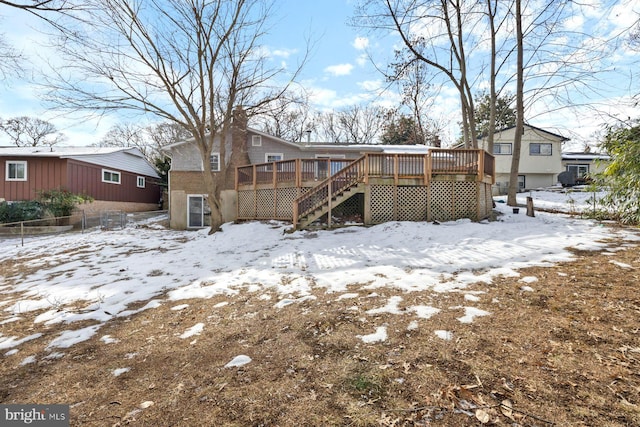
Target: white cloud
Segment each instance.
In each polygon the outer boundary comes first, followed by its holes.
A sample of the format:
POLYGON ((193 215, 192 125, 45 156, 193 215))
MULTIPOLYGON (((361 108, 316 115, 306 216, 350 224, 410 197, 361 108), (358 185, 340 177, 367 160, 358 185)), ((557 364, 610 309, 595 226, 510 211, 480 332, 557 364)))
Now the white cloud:
POLYGON ((288 58, 292 55, 296 54, 299 51, 296 49, 277 49, 270 51, 272 56, 277 57, 284 58, 288 58))
POLYGON ((353 43, 352 44, 354 48, 358 50, 362 50, 366 49, 369 45, 369 39, 365 37, 356 37, 353 43))
POLYGON ((355 67, 351 64, 339 64, 335 65, 329 66, 324 69, 325 72, 333 75, 334 76, 342 76, 349 75, 353 69, 355 67))

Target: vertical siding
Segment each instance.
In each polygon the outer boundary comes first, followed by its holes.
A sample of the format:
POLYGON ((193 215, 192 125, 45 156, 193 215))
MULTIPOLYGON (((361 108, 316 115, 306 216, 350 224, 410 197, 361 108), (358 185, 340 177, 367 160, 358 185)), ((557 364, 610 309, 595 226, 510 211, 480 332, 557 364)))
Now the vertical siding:
POLYGON ((137 188, 137 179, 139 175, 112 168, 107 168, 121 173, 121 184, 102 183, 102 167, 72 160, 48 157, 44 158, 30 157, 25 158, 11 157, 0 157, 0 197, 8 201, 32 200, 36 198, 39 191, 63 188, 77 194, 82 194, 90 196, 97 200, 125 202, 152 203, 157 203, 161 196, 161 189, 158 184, 159 180, 152 177, 145 177, 146 183, 145 188, 137 188), (27 181, 6 181, 6 160, 27 161, 27 181))
POLYGON ((38 192, 44 190, 49 190, 66 186, 65 160, 57 158, 41 158, 29 157, 25 158, 13 157, 0 157, 0 197, 8 201, 12 201, 31 200, 37 197, 38 192), (27 161, 27 181, 6 181, 6 160, 27 161))
POLYGON ((114 168, 105 168, 98 166, 80 162, 73 160, 69 160, 68 167, 68 189, 75 193, 87 195, 92 197, 96 200, 129 202, 152 203, 157 203, 161 196, 161 189, 156 178, 149 177, 145 177, 145 188, 137 188, 137 177, 142 175, 135 174, 114 168), (115 171, 120 173, 121 180, 120 184, 108 183, 102 182, 102 170, 104 169, 115 171))

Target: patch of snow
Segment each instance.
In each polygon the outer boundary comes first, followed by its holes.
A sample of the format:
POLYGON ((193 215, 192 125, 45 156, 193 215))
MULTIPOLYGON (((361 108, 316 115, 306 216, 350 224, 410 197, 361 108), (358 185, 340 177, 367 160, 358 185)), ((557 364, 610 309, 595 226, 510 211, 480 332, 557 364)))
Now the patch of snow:
POLYGON ((336 299, 338 300, 349 299, 358 298, 360 294, 356 293, 346 293, 341 295, 336 299))
POLYGON ((180 338, 185 339, 191 337, 195 335, 198 335, 203 331, 204 327, 204 323, 198 323, 193 326, 180 335, 180 338))
POLYGON ((428 306, 413 306, 408 308, 408 310, 414 311, 418 317, 424 319, 428 319, 434 315, 435 314, 439 313, 441 310, 434 307, 428 306))
POLYGON ((245 355, 239 355, 235 357, 223 367, 227 368, 236 367, 240 367, 252 362, 252 360, 249 356, 245 355))
POLYGON ((173 311, 179 311, 187 308, 188 306, 189 308, 189 304, 182 304, 171 307, 172 312, 173 311))
POLYGON ((402 297, 398 296, 392 296, 388 301, 386 305, 382 307, 366 311, 367 314, 372 315, 385 313, 398 314, 402 314, 402 310, 399 309, 398 304, 402 301, 402 297))
POLYGON ((119 368, 112 370, 112 372, 113 376, 117 377, 125 373, 130 371, 130 368, 128 367, 124 367, 126 368, 119 368))
POLYGON ((533 276, 525 276, 520 279, 520 282, 527 283, 533 283, 538 281, 539 280, 537 277, 533 276))
POLYGON ((112 344, 117 343, 120 341, 114 338, 109 335, 103 335, 100 339, 103 343, 108 344, 112 344))
POLYGON ((386 341, 388 337, 387 332, 387 326, 381 326, 377 327, 375 332, 371 334, 362 336, 358 335, 357 338, 360 338, 363 342, 368 343, 374 343, 386 341))
POLYGON ((478 296, 469 294, 465 294, 464 297, 465 300, 468 301, 476 302, 480 301, 480 298, 478 296))
POLYGON ((54 348, 68 348, 72 346, 77 343, 85 341, 91 338, 97 331, 101 325, 93 325, 81 329, 64 331, 51 341, 47 347, 47 349, 54 348))
POLYGON ((482 316, 486 316, 490 314, 489 312, 473 307, 464 307, 465 312, 465 316, 461 317, 457 319, 462 323, 472 323, 474 318, 477 317, 482 316))
POLYGON ((22 360, 20 364, 22 366, 36 362, 36 357, 32 355, 33 356, 29 356, 22 360))
POLYGON ((414 320, 415 321, 411 321, 407 327, 407 330, 410 331, 416 330, 420 327, 419 326, 418 322, 414 320))
POLYGON ((25 337, 21 339, 16 339, 18 338, 14 336, 10 337, 4 337, 0 336, 0 350, 1 350, 18 346, 23 343, 40 337, 44 334, 40 333, 36 333, 25 337))
POLYGON ((532 287, 528 286, 523 286, 519 289, 522 291, 527 292, 534 292, 534 289, 532 287))
POLYGON ((52 360, 59 359, 63 357, 64 357, 64 353, 58 352, 53 352, 42 358, 45 359, 52 360))
POLYGON ((632 269, 633 267, 631 265, 613 260, 610 260, 609 262, 619 267, 626 269, 632 269))
POLYGON ((444 340, 445 340, 449 341, 453 339, 453 333, 449 331, 443 330, 437 330, 433 332, 435 332, 435 335, 444 340))

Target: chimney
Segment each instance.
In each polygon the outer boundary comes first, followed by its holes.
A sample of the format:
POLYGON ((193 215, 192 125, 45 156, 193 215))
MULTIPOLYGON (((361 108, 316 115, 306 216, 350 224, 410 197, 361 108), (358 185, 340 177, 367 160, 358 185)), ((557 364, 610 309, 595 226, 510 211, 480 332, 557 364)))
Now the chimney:
POLYGON ((246 131, 248 119, 245 111, 242 106, 238 106, 234 108, 232 115, 232 127, 242 129, 246 131))

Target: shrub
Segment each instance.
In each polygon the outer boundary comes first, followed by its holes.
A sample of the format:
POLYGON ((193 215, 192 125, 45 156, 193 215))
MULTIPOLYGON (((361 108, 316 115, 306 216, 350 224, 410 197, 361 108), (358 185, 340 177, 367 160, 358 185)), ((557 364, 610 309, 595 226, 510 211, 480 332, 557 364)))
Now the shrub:
POLYGON ((38 195, 38 200, 46 212, 47 213, 54 217, 61 217, 70 216, 77 205, 81 203, 94 200, 87 196, 74 194, 67 190, 63 189, 52 189, 54 190, 41 191, 38 195))
POLYGON ((13 203, 3 202, 0 203, 0 223, 7 223, 25 221, 36 220, 42 218, 45 211, 39 201, 18 201, 13 203))

